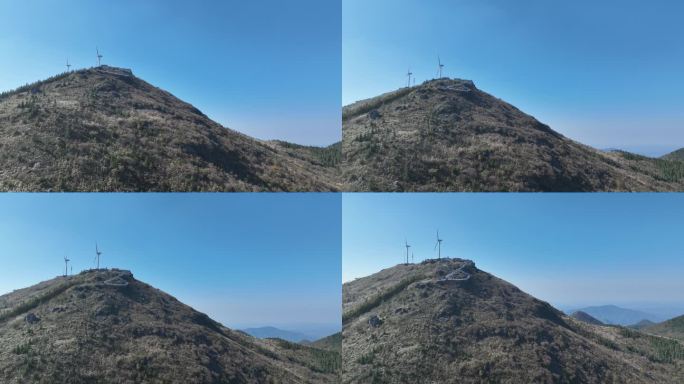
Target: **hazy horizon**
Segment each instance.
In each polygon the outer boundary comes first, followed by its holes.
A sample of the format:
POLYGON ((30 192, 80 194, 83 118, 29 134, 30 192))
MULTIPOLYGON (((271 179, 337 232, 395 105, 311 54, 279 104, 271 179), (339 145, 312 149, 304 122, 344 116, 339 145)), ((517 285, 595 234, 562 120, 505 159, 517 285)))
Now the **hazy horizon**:
POLYGON ((684 195, 651 193, 631 194, 614 193, 606 194, 468 194, 393 194, 375 193, 371 194, 344 194, 342 203, 343 215, 343 283, 405 262, 404 237, 408 240, 417 262, 438 256, 434 249, 437 228, 442 239, 442 256, 472 259, 477 267, 517 286, 524 291, 557 307, 611 304, 626 305, 633 303, 646 303, 684 309, 684 284, 679 273, 684 267, 684 245, 680 240, 680 221, 684 214, 684 195))
POLYGON ((174 296, 179 300, 230 327, 265 324, 296 329, 341 328, 340 255, 341 196, 332 194, 223 194, 193 193, 159 194, 155 193, 133 194, 6 194, 0 197, 0 260, 3 266, 0 295, 64 274, 63 256, 70 257, 75 273, 94 267, 95 241, 103 252, 101 267, 130 269, 136 278, 174 296))
POLYGON ((684 5, 673 0, 651 3, 612 0, 599 3, 584 0, 561 4, 535 0, 516 2, 497 0, 437 0, 425 2, 417 0, 379 1, 343 0, 342 105, 348 104, 405 86, 409 67, 416 78, 416 84, 436 77, 438 55, 445 65, 444 76, 473 80, 478 88, 510 103, 566 136, 596 148, 619 148, 650 156, 658 156, 684 146, 684 113, 680 107, 684 102, 684 75, 680 69, 684 58, 684 25, 678 20, 684 9, 684 5))
POLYGON ((341 3, 310 0, 284 3, 274 0, 239 2, 205 1, 201 3, 159 0, 144 1, 122 0, 117 2, 81 0, 60 3, 44 0, 0 3, 0 50, 4 53, 0 61, 0 93, 65 71, 67 58, 72 70, 96 66, 96 46, 103 55, 102 64, 132 69, 135 75, 193 105, 222 125, 260 139, 279 139, 300 144, 324 146, 339 141, 341 136, 340 85, 341 39, 341 3))

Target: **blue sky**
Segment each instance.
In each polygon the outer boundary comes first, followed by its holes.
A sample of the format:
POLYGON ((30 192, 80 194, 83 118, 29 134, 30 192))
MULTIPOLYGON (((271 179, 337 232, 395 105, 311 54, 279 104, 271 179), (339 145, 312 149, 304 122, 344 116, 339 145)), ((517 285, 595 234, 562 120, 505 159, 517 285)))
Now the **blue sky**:
POLYGON ((269 325, 311 333, 332 333, 340 326, 341 288, 340 284, 341 264, 341 194, 151 194, 98 194, 0 194, 0 261, 3 265, 0 280, 0 295, 63 274, 65 254, 72 260, 74 272, 94 267, 95 240, 103 251, 101 265, 132 270, 136 278, 156 287, 233 328, 269 325))
POLYGON ((373 1, 343 0, 343 105, 406 85, 406 68, 411 67, 419 82, 435 76, 438 54, 445 64, 445 76, 472 79, 479 88, 513 104, 569 137, 599 148, 619 147, 651 155, 659 155, 675 148, 684 147, 684 50, 684 25, 681 21, 684 3, 674 0, 641 1, 624 0, 552 2, 543 0, 510 1, 506 0, 379 0, 373 1))
POLYGON ((0 1, 0 90, 8 90, 64 71, 67 56, 76 69, 96 65, 95 47, 99 46, 105 64, 133 69, 136 75, 192 104, 223 125, 262 139, 278 138, 304 144, 327 145, 340 139, 341 57, 341 5, 339 1, 300 0, 284 2, 277 0, 231 1, 208 0, 197 2, 177 0, 68 0, 59 2, 46 0, 0 1))
POLYGON ((471 259, 481 269, 513 283, 528 293, 562 308, 590 305, 612 304, 644 309, 675 308, 684 314, 684 243, 682 239, 682 219, 684 215, 684 194, 551 194, 344 194, 343 202, 343 282, 368 275, 403 262, 405 256, 404 237, 408 239, 417 261, 437 257, 434 249, 437 228, 443 240, 442 256, 471 259))

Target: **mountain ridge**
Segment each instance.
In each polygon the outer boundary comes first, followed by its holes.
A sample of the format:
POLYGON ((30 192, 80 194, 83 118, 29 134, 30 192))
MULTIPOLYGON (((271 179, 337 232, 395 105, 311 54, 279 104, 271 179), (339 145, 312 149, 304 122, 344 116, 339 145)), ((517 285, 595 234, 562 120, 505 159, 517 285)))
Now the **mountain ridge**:
POLYGON ((567 138, 514 106, 480 90, 469 80, 443 78, 431 80, 417 86, 399 89, 343 107, 342 178, 348 191, 656 191, 684 190, 684 164, 667 160, 649 158, 620 151, 605 153, 567 138))
POLYGON ((0 347, 0 381, 7 383, 46 382, 90 383, 155 382, 182 383, 336 383, 340 360, 334 352, 299 345, 295 346, 283 340, 260 340, 228 328, 161 291, 134 279, 130 270, 87 270, 71 277, 59 277, 0 296, 0 337, 4 341, 0 347))
POLYGON ((595 325, 604 325, 604 323, 585 312, 581 311, 576 311, 571 314, 571 317, 577 320, 587 323, 595 325))
POLYGON ((671 160, 684 161, 684 148, 681 148, 676 150, 662 156, 661 155, 661 159, 671 160))
POLYGON ((643 331, 654 334, 662 336, 676 339, 684 341, 684 315, 683 315, 665 321, 660 323, 647 325, 642 328, 643 331))
POLYGON ((610 305, 591 306, 577 309, 577 311, 581 311, 586 313, 606 324, 612 324, 626 326, 636 324, 643 320, 658 322, 665 320, 655 315, 641 311, 620 307, 615 305, 609 304, 610 305))
POLYGON ((449 383, 512 382, 596 383, 613 382, 678 383, 683 377, 684 345, 679 342, 648 335, 624 327, 592 325, 568 317, 550 305, 527 294, 511 284, 478 269, 472 261, 463 259, 432 259, 418 264, 398 265, 343 284, 343 383, 399 383, 432 382, 449 383))
POLYGON ((65 73, 0 94, 0 190, 21 191, 335 191, 340 189, 335 169, 318 161, 292 156, 280 147, 222 126, 191 105, 133 75, 130 69, 102 66, 65 73))
POLYGON ((275 327, 269 326, 263 327, 257 327, 240 329, 240 331, 244 332, 254 337, 262 339, 267 338, 278 338, 292 342, 299 343, 303 341, 310 341, 311 337, 303 333, 299 332, 286 330, 275 327))

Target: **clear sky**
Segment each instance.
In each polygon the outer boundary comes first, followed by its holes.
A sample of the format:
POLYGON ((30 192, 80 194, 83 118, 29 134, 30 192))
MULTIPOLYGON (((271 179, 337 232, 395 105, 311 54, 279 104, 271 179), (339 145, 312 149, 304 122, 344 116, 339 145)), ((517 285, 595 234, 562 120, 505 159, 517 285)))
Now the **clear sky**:
POLYGON ((471 259, 481 269, 509 281, 528 293, 562 308, 609 304, 648 309, 656 306, 678 308, 684 314, 684 243, 682 239, 682 219, 684 215, 684 194, 600 194, 467 194, 377 194, 344 194, 343 202, 343 282, 364 276, 403 262, 405 257, 404 238, 408 240, 417 262, 438 256, 434 250, 437 228, 442 239, 442 256, 471 259))
POLYGON ((341 59, 341 1, 297 0, 290 1, 270 0, 235 1, 131 0, 23 0, 0 2, 0 90, 8 90, 64 71, 67 57, 76 69, 96 65, 96 45, 104 55, 103 64, 131 68, 136 75, 194 105, 219 123, 256 137, 266 139, 278 138, 303 144, 328 145, 340 139, 341 59))
POLYGON ((511 103, 569 137, 599 148, 617 147, 656 156, 684 145, 684 22, 684 3, 676 0, 641 1, 637 0, 571 1, 524 0, 520 1, 498 0, 343 0, 343 105, 404 86, 409 66, 419 82, 435 77, 438 54, 445 65, 445 76, 472 79, 479 88, 511 103))
POLYGON ((62 274, 64 269, 63 255, 71 258, 74 272, 94 267, 96 240, 103 252, 101 265, 131 270, 136 278, 164 291, 228 326, 235 328, 269 325, 315 334, 336 332, 341 326, 341 255, 341 194, 271 194, 267 193, 229 194, 4 194, 0 195, 0 295, 62 274))

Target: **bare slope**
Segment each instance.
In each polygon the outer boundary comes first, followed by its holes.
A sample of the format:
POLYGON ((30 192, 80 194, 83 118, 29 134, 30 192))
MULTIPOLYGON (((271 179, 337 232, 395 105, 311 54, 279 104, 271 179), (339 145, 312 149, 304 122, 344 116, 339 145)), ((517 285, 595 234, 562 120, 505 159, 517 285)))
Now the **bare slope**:
POLYGON ((644 383, 679 383, 683 378, 684 346, 678 342, 647 335, 626 328, 590 325, 567 317, 546 303, 534 298, 508 283, 476 268, 471 261, 456 259, 429 260, 417 265, 399 265, 343 285, 343 383, 644 383))
POLYGON ((513 106, 478 89, 470 80, 438 79, 414 87, 402 89, 343 107, 342 175, 346 190, 360 191, 613 191, 684 190, 684 164, 662 159, 653 159, 622 152, 605 153, 566 138, 513 106))
POLYGON ((339 354, 303 346, 294 346, 282 340, 258 340, 243 333, 230 330, 165 293, 134 279, 130 272, 117 270, 87 271, 69 278, 60 277, 0 297, 0 382, 7 383, 289 383, 333 383, 338 381, 339 354))
POLYGON ((288 191, 327 191, 339 189, 336 170, 317 159, 294 157, 280 147, 254 139, 219 125, 192 106, 134 76, 130 70, 104 66, 64 74, 0 95, 0 190, 25 191, 288 191))

